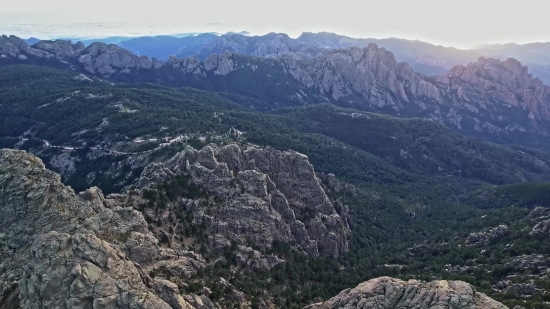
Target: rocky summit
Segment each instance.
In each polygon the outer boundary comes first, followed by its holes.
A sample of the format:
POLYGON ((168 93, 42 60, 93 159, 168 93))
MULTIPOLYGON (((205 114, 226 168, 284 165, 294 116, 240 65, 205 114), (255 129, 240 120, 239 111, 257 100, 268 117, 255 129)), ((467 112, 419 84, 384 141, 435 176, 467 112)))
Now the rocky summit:
POLYGON ((435 281, 427 283, 414 280, 404 281, 387 277, 380 277, 382 278, 373 279, 363 283, 352 289, 345 290, 336 296, 326 302, 311 305, 305 308, 311 309, 356 308, 362 309, 373 308, 385 309, 404 308, 428 308, 471 309, 506 309, 507 307, 491 299, 484 294, 478 292, 470 285, 466 283, 457 281, 435 281))
POLYGON ((142 188, 152 183, 162 182, 178 174, 190 176, 193 182, 219 202, 214 212, 208 212, 208 206, 204 207, 196 200, 180 200, 181 207, 193 212, 197 223, 207 222, 213 236, 213 246, 221 248, 228 246, 232 240, 243 246, 249 241, 260 247, 269 248, 274 241, 299 244, 302 249, 312 257, 325 256, 338 257, 348 251, 348 241, 349 231, 347 206, 339 204, 338 211, 325 193, 307 157, 294 151, 281 152, 270 148, 261 148, 250 145, 231 144, 221 147, 214 145, 204 147, 199 151, 189 147, 164 163, 151 165, 145 168, 140 178, 138 187, 142 188))
POLYGON ((445 90, 451 98, 454 104, 465 106, 479 104, 477 108, 490 109, 499 104, 512 107, 519 107, 529 113, 528 117, 533 120, 550 120, 550 87, 544 85, 538 78, 534 78, 530 75, 526 66, 522 66, 520 62, 512 58, 502 61, 494 59, 487 59, 482 57, 477 62, 462 66, 453 67, 446 75, 438 78, 439 82, 445 85, 445 90))

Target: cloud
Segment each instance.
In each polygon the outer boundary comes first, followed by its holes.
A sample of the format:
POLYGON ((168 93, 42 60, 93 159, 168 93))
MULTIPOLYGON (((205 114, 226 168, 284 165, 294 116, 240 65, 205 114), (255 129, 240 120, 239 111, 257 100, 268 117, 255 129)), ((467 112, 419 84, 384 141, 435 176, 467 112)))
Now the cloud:
POLYGON ((212 23, 207 23, 207 25, 212 26, 221 25, 221 23, 219 22, 210 22, 212 23))

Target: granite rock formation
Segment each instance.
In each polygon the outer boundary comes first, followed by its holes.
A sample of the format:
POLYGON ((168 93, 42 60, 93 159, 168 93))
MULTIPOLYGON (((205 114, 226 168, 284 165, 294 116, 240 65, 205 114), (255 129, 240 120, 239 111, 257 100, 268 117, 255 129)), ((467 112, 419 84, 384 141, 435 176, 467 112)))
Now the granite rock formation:
POLYGON ((487 59, 482 57, 477 62, 471 63, 466 66, 455 66, 444 76, 437 78, 438 82, 443 84, 454 105, 460 106, 467 104, 486 109, 499 104, 506 106, 518 107, 528 112, 531 120, 550 119, 550 87, 544 85, 538 78, 534 78, 530 75, 526 66, 522 66, 520 62, 511 58, 504 61, 493 59, 487 59))
POLYGON ((277 151, 271 148, 261 148, 251 145, 230 144, 222 147, 210 144, 199 151, 189 147, 166 162, 145 167, 137 187, 144 188, 153 183, 158 183, 172 178, 179 174, 190 176, 193 182, 219 202, 214 211, 195 200, 181 200, 182 208, 194 213, 194 218, 198 224, 205 223, 216 238, 212 241, 221 247, 228 246, 231 240, 240 245, 245 245, 250 242, 263 248, 270 248, 274 241, 298 244, 303 250, 313 257, 322 256, 337 257, 348 251, 348 242, 349 228, 347 222, 348 211, 346 206, 340 207, 338 212, 323 190, 320 182, 306 156, 293 151, 277 151))
POLYGON ((530 222, 531 221, 534 225, 532 229, 529 234, 532 235, 548 235, 550 232, 550 209, 546 207, 537 207, 531 211, 527 218, 530 222))
POLYGON ((291 75, 305 85, 316 88, 324 95, 330 97, 335 101, 353 98, 355 94, 359 94, 367 104, 381 108, 387 106, 391 106, 398 110, 403 108, 403 103, 412 103, 422 99, 426 102, 443 103, 439 91, 436 86, 424 80, 406 64, 397 62, 392 53, 377 47, 374 43, 365 48, 352 48, 340 50, 332 50, 328 54, 319 56, 307 61, 297 61, 290 59, 285 61, 291 75))
POLYGON ((505 225, 500 225, 490 230, 474 233, 472 233, 467 237, 466 242, 467 245, 475 245, 486 244, 493 240, 495 240, 504 236, 509 233, 509 228, 505 225))
POLYGON ((414 280, 404 281, 387 277, 382 277, 367 281, 352 289, 345 290, 336 296, 325 302, 311 305, 305 308, 312 309, 355 308, 377 308, 382 309, 405 308, 447 308, 460 309, 464 308, 491 309, 506 309, 507 307, 491 299, 482 293, 477 292, 472 286, 466 283, 458 281, 435 281, 427 283, 414 280))
POLYGON ((0 288, 0 308, 11 308, 19 306, 23 308, 85 308, 98 307, 121 308, 170 308, 174 301, 189 307, 187 303, 177 297, 167 297, 166 289, 161 293, 148 274, 149 269, 154 269, 159 263, 166 264, 181 263, 196 260, 195 265, 202 267, 200 256, 196 258, 185 252, 179 252, 176 256, 158 246, 158 242, 151 234, 142 214, 130 207, 123 207, 115 200, 104 197, 99 189, 92 188, 78 194, 61 183, 60 176, 46 169, 41 160, 23 151, 0 149, 0 198, 3 202, 0 209, 0 288))
POLYGON ((199 50, 195 52, 195 56, 201 59, 205 59, 212 54, 220 54, 226 51, 239 54, 244 54, 259 57, 267 57, 276 58, 291 53, 297 55, 301 58, 310 58, 320 53, 325 53, 326 49, 292 39, 287 34, 281 33, 271 33, 261 36, 246 36, 238 34, 229 34, 220 36, 199 50))

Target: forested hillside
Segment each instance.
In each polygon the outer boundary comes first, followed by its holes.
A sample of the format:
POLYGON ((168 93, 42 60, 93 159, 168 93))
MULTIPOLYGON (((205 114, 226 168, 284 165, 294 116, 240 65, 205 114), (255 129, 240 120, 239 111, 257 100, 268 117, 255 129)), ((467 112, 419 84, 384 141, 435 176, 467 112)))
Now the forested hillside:
MULTIPOLYGON (((252 143, 284 151, 291 149, 307 155, 330 199, 350 208, 350 252, 336 259, 326 257, 310 258, 286 244, 274 243, 270 252, 287 261, 267 270, 244 269, 233 277, 232 285, 251 296, 255 305, 268 298, 282 308, 298 308, 321 298, 325 300, 365 280, 384 275, 402 278, 465 280, 492 297, 509 305, 520 304, 526 308, 547 308, 549 282, 543 268, 549 266, 548 230, 544 230, 545 209, 532 210, 538 206, 548 207, 550 172, 550 155, 539 149, 495 144, 461 135, 435 122, 421 119, 405 119, 343 108, 328 104, 317 104, 260 112, 253 102, 261 102, 244 92, 240 95, 185 88, 171 88, 150 84, 118 84, 65 71, 31 65, 14 65, 0 67, 0 147, 26 149, 41 158, 47 166, 61 173, 63 180, 78 192, 96 184, 107 193, 115 193, 132 187, 145 166, 152 162, 162 162, 188 146, 199 149, 209 144, 252 143), (532 280, 535 288, 522 288, 532 280)), ((214 282, 220 277, 225 277, 235 269, 230 251, 223 254, 204 252, 211 260, 226 257, 195 275, 188 289, 199 291, 204 284, 212 289, 213 301, 232 291, 221 291, 214 282)), ((186 179, 175 179, 153 188, 146 196, 151 209, 160 209, 177 194, 193 188, 186 179)), ((193 233, 204 247, 209 241, 198 226, 193 233)))

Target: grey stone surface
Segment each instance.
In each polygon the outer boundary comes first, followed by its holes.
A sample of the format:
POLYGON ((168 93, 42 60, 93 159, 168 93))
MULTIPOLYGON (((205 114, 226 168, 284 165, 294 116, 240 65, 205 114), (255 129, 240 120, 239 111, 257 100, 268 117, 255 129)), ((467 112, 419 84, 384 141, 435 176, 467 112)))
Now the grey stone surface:
POLYGON ((466 240, 466 244, 471 245, 487 244, 491 241, 499 238, 509 233, 509 228, 505 225, 499 225, 497 227, 480 232, 472 233, 468 236, 466 240))
POLYGON ((148 276, 148 271, 167 265, 186 265, 179 268, 189 273, 205 265, 200 256, 184 252, 164 250, 158 246, 158 241, 150 232, 142 214, 120 202, 125 198, 120 195, 105 198, 98 188, 91 188, 78 194, 61 183, 59 175, 47 170, 41 160, 23 151, 2 149, 0 153, 0 244, 0 305, 27 308, 189 308, 172 284, 163 281, 155 282, 148 276))
POLYGON ((507 307, 491 299, 484 294, 476 291, 472 286, 466 283, 458 281, 435 281, 427 283, 414 280, 404 281, 387 277, 380 277, 382 278, 373 279, 363 283, 352 289, 345 290, 336 296, 325 302, 311 305, 305 308, 311 309, 362 308, 390 309, 397 308, 423 308, 476 309, 506 309, 507 307))
POLYGON ((152 183, 161 182, 179 174, 191 176, 194 183, 217 199, 221 204, 213 209, 188 201, 182 201, 182 207, 193 212, 197 223, 205 223, 213 237, 211 241, 212 246, 222 248, 232 240, 243 246, 250 242, 263 248, 270 248, 274 240, 298 244, 306 252, 315 258, 319 255, 337 257, 348 251, 349 226, 347 224, 347 212, 337 213, 332 202, 328 198, 307 157, 294 151, 281 152, 270 148, 262 148, 251 145, 230 144, 222 147, 214 145, 207 146, 198 151, 189 147, 164 163, 153 164, 145 168, 140 178, 138 187, 146 187, 152 183), (220 237, 229 240, 223 242, 220 237))

